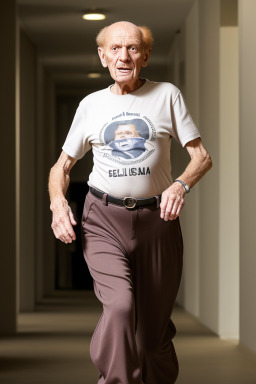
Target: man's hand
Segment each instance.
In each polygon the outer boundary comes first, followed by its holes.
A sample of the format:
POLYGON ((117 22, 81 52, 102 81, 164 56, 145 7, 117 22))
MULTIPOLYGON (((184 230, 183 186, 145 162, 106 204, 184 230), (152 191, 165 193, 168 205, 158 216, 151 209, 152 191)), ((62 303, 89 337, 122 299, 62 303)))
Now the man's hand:
POLYGON ((52 223, 51 227, 52 227, 55 237, 65 243, 72 243, 73 240, 76 240, 76 236, 72 226, 77 224, 74 218, 72 211, 66 199, 55 199, 53 203, 51 204, 50 208, 53 214, 52 223))
POLYGON ((177 182, 175 182, 168 188, 162 193, 162 197, 160 206, 161 210, 161 212, 160 217, 166 221, 176 219, 179 215, 181 211, 181 210, 185 204, 184 196, 185 194, 185 190, 182 184, 177 182))

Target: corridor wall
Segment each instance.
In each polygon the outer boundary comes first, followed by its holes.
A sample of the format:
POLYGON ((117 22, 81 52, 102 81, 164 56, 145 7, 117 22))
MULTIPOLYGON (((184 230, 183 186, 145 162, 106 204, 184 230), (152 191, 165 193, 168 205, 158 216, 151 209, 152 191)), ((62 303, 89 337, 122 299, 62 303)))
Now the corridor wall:
POLYGON ((36 206, 36 185, 35 181, 36 177, 36 115, 36 48, 21 29, 20 34, 20 183, 19 187, 20 199, 20 221, 19 225, 20 239, 19 272, 19 311, 33 311, 35 304, 35 264, 36 254, 35 229, 36 227, 35 222, 36 214, 35 210, 36 206))
POLYGON ((255 167, 256 118, 255 111, 255 100, 256 78, 255 74, 256 60, 255 38, 256 34, 256 26, 255 22, 256 4, 254 0, 249 0, 243 1, 239 0, 239 46, 240 72, 240 133, 239 137, 240 149, 240 252, 240 340, 242 344, 256 351, 256 334, 255 330, 256 318, 256 307, 255 303, 256 281, 255 275, 256 267, 255 221, 255 190, 256 186, 255 167))
MULTIPOLYGON (((180 304, 214 332, 224 338, 239 338, 239 210, 238 203, 239 199, 238 124, 238 30, 237 25, 229 25, 234 20, 230 18, 227 24, 222 26, 223 12, 230 14, 230 9, 221 1, 199 0, 194 3, 181 31, 176 37, 180 42, 173 41, 171 50, 173 55, 184 59, 185 65, 179 58, 177 66, 185 69, 184 84, 179 83, 179 75, 177 85, 183 92, 191 114, 200 131, 204 145, 212 157, 213 167, 186 197, 186 204, 181 216, 181 221, 184 238, 184 267, 182 284, 178 298, 180 304)), ((185 153, 178 152, 176 163, 184 163, 185 153)), ((229 6, 235 7, 235 2, 229 2, 229 6)), ((178 60, 172 58, 174 65, 178 60)))
POLYGON ((16 152, 19 141, 19 111, 17 106, 19 97, 18 80, 19 82, 19 64, 17 23, 17 8, 15 0, 11 0, 8 2, 0 2, 0 15, 1 20, 0 31, 0 38, 1 48, 4 53, 1 58, 0 64, 1 72, 1 91, 0 116, 0 122, 3 132, 1 139, 1 153, 2 157, 1 166, 1 221, 1 246, 0 269, 0 303, 1 307, 0 330, 0 335, 15 334, 17 326, 17 313, 18 305, 17 294, 18 290, 17 288, 19 240, 18 233, 19 209, 19 202, 17 196, 17 190, 19 175, 16 152))

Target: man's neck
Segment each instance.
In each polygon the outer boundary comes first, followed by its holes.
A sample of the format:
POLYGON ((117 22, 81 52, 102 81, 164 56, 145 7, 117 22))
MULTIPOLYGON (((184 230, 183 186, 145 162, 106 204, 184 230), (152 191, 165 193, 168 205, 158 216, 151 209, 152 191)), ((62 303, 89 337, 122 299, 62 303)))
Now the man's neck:
POLYGON ((144 84, 146 80, 145 79, 141 79, 139 78, 133 85, 129 84, 122 84, 116 83, 110 88, 112 93, 119 95, 125 95, 130 93, 133 92, 139 88, 144 84))

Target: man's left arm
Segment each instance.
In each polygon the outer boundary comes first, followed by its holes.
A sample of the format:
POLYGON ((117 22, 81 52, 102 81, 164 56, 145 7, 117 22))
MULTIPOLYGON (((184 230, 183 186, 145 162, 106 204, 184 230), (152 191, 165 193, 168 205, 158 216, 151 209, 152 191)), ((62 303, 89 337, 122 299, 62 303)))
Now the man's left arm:
MULTIPOLYGON (((202 178, 204 174, 210 170, 212 166, 212 161, 210 156, 203 144, 201 138, 196 138, 196 139, 189 141, 185 146, 191 158, 189 163, 185 170, 177 179, 183 181, 191 188, 202 178)), ((162 194, 161 205, 160 203, 161 212, 160 217, 166 221, 176 219, 179 215, 185 203, 184 197, 185 193, 185 189, 183 185, 178 182, 174 182, 170 187, 165 190, 162 194)))

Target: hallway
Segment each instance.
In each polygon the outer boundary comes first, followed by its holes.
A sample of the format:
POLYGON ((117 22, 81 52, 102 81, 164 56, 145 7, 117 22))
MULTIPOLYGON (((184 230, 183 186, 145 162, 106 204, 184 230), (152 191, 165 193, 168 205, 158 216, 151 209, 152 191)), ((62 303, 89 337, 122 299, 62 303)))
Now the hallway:
MULTIPOLYGON (((2 148, 2 212, 0 274, 0 384, 97 384, 98 372, 92 363, 89 352, 90 340, 101 313, 101 306, 90 289, 93 283, 81 251, 81 240, 67 246, 54 238, 51 226, 52 214, 49 208, 48 178, 50 169, 58 158, 76 110, 81 100, 88 95, 112 84, 112 79, 99 60, 95 38, 100 29, 119 19, 150 27, 154 37, 154 44, 148 67, 142 69, 141 76, 153 81, 171 83, 180 89, 214 164, 213 170, 202 179, 186 197, 186 204, 180 217, 184 243, 184 263, 183 274, 173 319, 178 331, 174 341, 180 365, 180 375, 176 384, 256 384, 256 309, 255 300, 256 282, 255 201, 253 192, 256 188, 255 167, 256 118, 254 101, 256 56, 255 44, 256 28, 255 18, 256 0, 149 0, 122 2, 112 0, 106 10, 104 0, 87 1, 88 10, 95 7, 106 12, 106 20, 87 21, 81 18, 85 10, 83 0, 10 0, 0 3, 2 59, 1 66, 3 95, 1 104, 2 148)), ((72 170, 70 185, 66 197, 78 221, 93 163, 92 151, 89 151, 72 170)), ((189 154, 174 138, 171 151, 172 179, 178 177, 188 164, 189 154)))
MULTIPOLYGON (((65 297, 56 299, 45 299, 44 303, 36 308, 36 312, 19 314, 18 327, 19 333, 14 337, 6 337, 1 340, 0 349, 1 366, 0 371, 0 384, 49 384, 53 383, 72 384, 97 384, 98 373, 91 361, 89 353, 89 345, 92 334, 101 312, 101 305, 95 297, 93 291, 88 291, 85 296, 81 296, 71 300, 65 297)), ((177 334, 175 338, 175 345, 180 364, 180 375, 177 384, 256 384, 256 354, 240 346, 234 341, 221 340, 180 307, 176 307, 173 317, 177 330, 177 334)))

